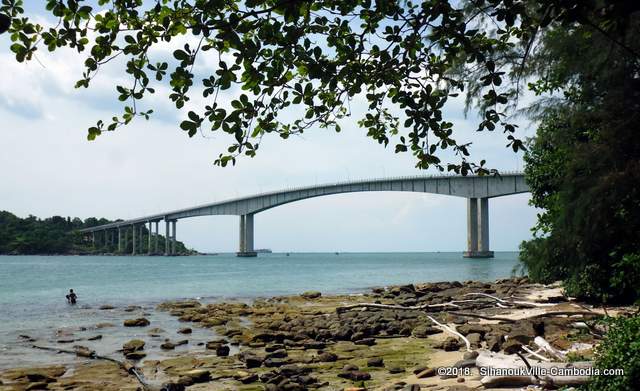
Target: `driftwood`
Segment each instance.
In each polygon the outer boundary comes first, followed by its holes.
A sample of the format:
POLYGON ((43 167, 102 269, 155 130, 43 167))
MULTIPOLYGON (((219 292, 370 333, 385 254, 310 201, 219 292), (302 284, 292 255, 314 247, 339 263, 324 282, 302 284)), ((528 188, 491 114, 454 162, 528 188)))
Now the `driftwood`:
POLYGON ((122 361, 109 357, 99 355, 94 351, 82 346, 76 346, 74 350, 70 350, 53 347, 42 346, 36 345, 32 345, 33 348, 61 353, 74 354, 79 357, 83 357, 93 359, 106 360, 115 363, 127 372, 135 377, 142 386, 144 391, 154 391, 160 389, 151 385, 145 380, 141 371, 128 361, 122 361))

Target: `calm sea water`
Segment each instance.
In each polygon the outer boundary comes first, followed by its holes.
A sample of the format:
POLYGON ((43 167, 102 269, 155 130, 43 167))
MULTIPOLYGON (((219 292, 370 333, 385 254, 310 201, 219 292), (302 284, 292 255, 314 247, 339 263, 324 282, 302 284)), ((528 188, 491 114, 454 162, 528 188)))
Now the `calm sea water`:
MULTIPOLYGON (((494 259, 463 259, 460 253, 317 253, 261 254, 256 258, 238 258, 231 254, 186 257, 32 256, 0 256, 0 367, 51 361, 51 356, 29 354, 29 346, 20 341, 19 334, 27 334, 50 346, 69 333, 82 340, 98 333, 104 336, 101 341, 82 343, 108 355, 118 349, 125 337, 131 337, 132 330, 120 327, 122 319, 144 315, 152 319, 152 326, 175 330, 179 327, 176 320, 165 314, 153 312, 153 306, 163 300, 183 298, 201 298, 205 300, 240 299, 299 293, 308 290, 318 290, 324 293, 344 293, 357 292, 373 286, 449 280, 481 280, 488 281, 510 276, 517 263, 517 252, 497 252, 494 259), (78 306, 66 305, 65 295, 72 287, 78 294, 78 306), (119 327, 96 330, 95 325, 101 322, 112 322, 119 327), (116 310, 102 311, 97 308, 105 303, 116 306, 116 310), (125 313, 124 307, 139 304, 140 310, 125 313)), ((211 336, 194 333, 192 340, 205 340, 211 336)))

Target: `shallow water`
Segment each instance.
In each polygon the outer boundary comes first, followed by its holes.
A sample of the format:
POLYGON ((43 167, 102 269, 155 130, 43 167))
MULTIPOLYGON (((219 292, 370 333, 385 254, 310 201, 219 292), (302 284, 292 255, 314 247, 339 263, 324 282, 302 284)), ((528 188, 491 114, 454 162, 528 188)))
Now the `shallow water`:
POLYGON ((318 290, 324 293, 346 293, 360 291, 368 287, 429 281, 472 280, 489 281, 509 276, 517 262, 517 252, 497 252, 494 259, 463 259, 460 253, 323 253, 260 254, 258 258, 238 258, 233 254, 185 257, 107 256, 0 256, 0 368, 21 365, 67 361, 74 358, 52 357, 50 353, 35 352, 18 335, 25 334, 38 339, 38 344, 53 346, 68 333, 73 333, 73 338, 103 354, 112 354, 137 333, 151 348, 149 358, 157 358, 188 349, 205 349, 196 343, 215 338, 211 331, 194 329, 193 336, 182 336, 174 332, 183 325, 167 314, 152 310, 162 300, 185 298, 202 298, 207 301, 235 298, 244 299, 298 293, 308 290, 318 290), (150 338, 145 329, 122 328, 122 320, 143 315, 151 320, 151 327, 160 327, 166 331, 161 338, 150 338), (165 337, 173 340, 190 339, 190 346, 180 347, 173 353, 154 353, 165 337), (71 287, 78 294, 78 305, 66 305, 65 295, 71 287), (115 327, 95 329, 95 325, 102 322, 114 323, 115 327), (97 309, 102 304, 113 304, 117 309, 105 311, 97 309), (143 307, 132 312, 123 311, 129 304, 143 307), (98 334, 103 335, 102 340, 93 342, 85 339, 98 334))

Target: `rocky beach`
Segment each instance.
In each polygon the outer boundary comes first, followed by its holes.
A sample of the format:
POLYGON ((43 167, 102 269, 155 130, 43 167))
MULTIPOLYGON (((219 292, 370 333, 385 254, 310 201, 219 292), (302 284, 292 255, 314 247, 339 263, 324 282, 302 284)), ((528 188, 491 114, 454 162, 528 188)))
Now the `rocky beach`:
MULTIPOLYGON (((591 361, 600 334, 593 320, 603 316, 604 310, 564 297, 559 285, 530 284, 525 277, 491 282, 442 282, 374 288, 362 294, 328 295, 313 291, 301 294, 243 301, 204 303, 194 300, 164 302, 154 309, 126 308, 128 316, 121 325, 103 324, 95 327, 119 327, 130 331, 130 338, 121 338, 122 347, 116 355, 100 356, 90 347, 86 330, 64 330, 64 338, 43 341, 25 334, 20 337, 25 346, 51 355, 50 365, 0 370, 0 390, 183 390, 296 390, 315 389, 338 390, 461 390, 506 385, 480 375, 479 369, 489 361, 513 358, 511 365, 524 353, 529 357, 526 363, 557 361, 562 357, 565 367, 591 361), (178 319, 180 327, 165 331, 149 319, 156 312, 178 319)), ((623 307, 607 309, 609 315, 631 311, 623 307)), ((101 307, 104 312, 118 310, 106 304, 101 307)), ((99 343, 99 334, 94 331, 93 343, 99 343)))

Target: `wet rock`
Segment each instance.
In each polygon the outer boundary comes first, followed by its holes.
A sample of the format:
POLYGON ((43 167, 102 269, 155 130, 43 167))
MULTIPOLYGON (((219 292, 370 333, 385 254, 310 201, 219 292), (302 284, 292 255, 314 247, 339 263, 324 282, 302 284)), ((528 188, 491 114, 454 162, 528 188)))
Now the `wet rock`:
POLYGON ((24 390, 26 391, 35 390, 47 390, 48 388, 48 383, 44 382, 35 382, 37 383, 32 383, 27 386, 24 390))
POLYGON ((301 298, 302 297, 306 299, 315 299, 321 297, 321 292, 317 291, 306 291, 301 294, 301 298))
POLYGON ((150 323, 149 319, 144 318, 138 318, 134 319, 129 319, 124 321, 124 326, 127 327, 144 327, 148 326, 150 323))
POLYGON ((115 327, 115 325, 111 323, 105 322, 101 323, 99 323, 95 325, 96 330, 97 329, 101 329, 106 328, 115 327))
POLYGON ((279 368, 278 373, 283 376, 288 377, 305 375, 311 372, 311 368, 298 365, 294 364, 289 364, 283 366, 279 368))
POLYGON ((124 344, 123 343, 122 349, 125 354, 138 351, 143 350, 145 345, 145 342, 139 339, 133 339, 124 344))
POLYGON ((93 341, 100 340, 102 339, 102 335, 97 335, 87 338, 88 341, 93 341))
POLYGON ((189 340, 185 340, 187 339, 183 340, 180 340, 175 342, 174 344, 177 346, 185 345, 189 343, 189 340))
POLYGON ((115 309, 115 307, 111 305, 103 305, 98 308, 101 310, 110 310, 115 309))
POLYGON ((254 354, 245 352, 240 354, 239 357, 241 361, 244 361, 246 368, 250 369, 253 368, 257 368, 261 366, 264 360, 264 358, 254 354))
POLYGON ((367 366, 370 367, 382 367, 384 366, 384 362, 383 358, 379 357, 372 357, 374 358, 369 358, 367 361, 367 366))
POLYGON ((62 338, 57 340, 57 343, 64 344, 71 343, 75 342, 75 339, 71 338, 62 338))
POLYGON ((175 383, 171 382, 169 383, 165 383, 161 386, 161 390, 166 391, 185 391, 185 385, 183 384, 175 383))
POLYGON ((175 344, 167 341, 160 345, 160 348, 163 350, 171 350, 175 349, 175 344))
POLYGON ((284 349, 286 347, 282 344, 273 344, 265 347, 265 351, 269 353, 274 352, 278 350, 284 349))
POLYGON ((411 385, 407 385, 403 388, 401 389, 404 391, 420 391, 421 389, 420 385, 416 384, 409 384, 411 385))
POLYGON ((123 310, 126 312, 133 312, 137 310, 141 310, 142 308, 142 307, 134 305, 132 305, 127 307, 123 310))
POLYGON ((126 353, 125 356, 127 359, 136 361, 139 360, 144 359, 142 358, 146 357, 146 353, 137 351, 134 352, 126 353))
POLYGON ((192 333, 192 329, 188 327, 186 327, 178 330, 177 333, 182 334, 190 334, 192 333))
POLYGON ((316 341, 305 341, 303 345, 304 349, 323 349, 327 346, 326 345, 324 342, 316 341))

